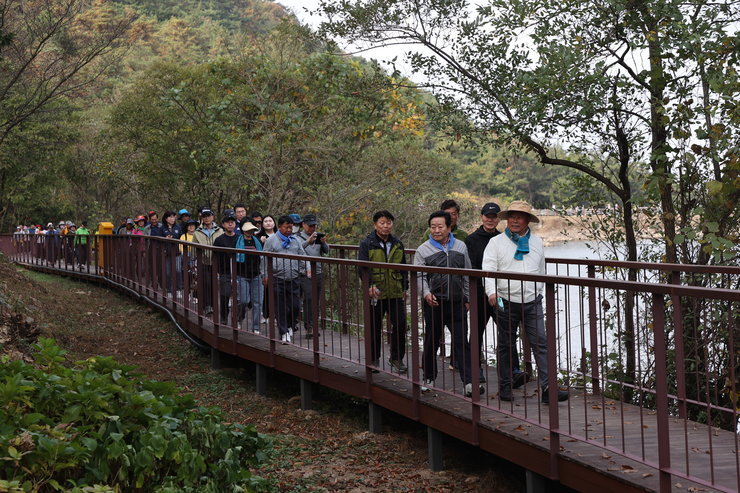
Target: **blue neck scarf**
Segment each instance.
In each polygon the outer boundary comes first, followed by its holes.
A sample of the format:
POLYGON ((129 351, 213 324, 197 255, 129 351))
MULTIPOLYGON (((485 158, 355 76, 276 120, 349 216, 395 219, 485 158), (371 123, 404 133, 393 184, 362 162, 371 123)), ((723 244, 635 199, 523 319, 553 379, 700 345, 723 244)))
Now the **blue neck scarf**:
POLYGON ((282 241, 282 246, 284 249, 288 249, 290 245, 290 244, 295 238, 292 234, 289 236, 285 236, 279 231, 275 232, 282 241))
MULTIPOLYGON (((246 240, 245 235, 242 234, 238 237, 235 248, 238 249, 246 249, 246 240)), ((263 249, 262 244, 256 236, 252 236, 252 240, 254 241, 254 245, 257 251, 262 251, 263 249)), ((236 259, 237 263, 244 263, 246 258, 246 254, 240 253, 236 255, 236 259)))
POLYGON ((450 234, 449 232, 449 240, 446 246, 441 244, 432 238, 432 237, 430 233, 429 240, 431 245, 443 251, 447 251, 451 249, 452 249, 453 245, 454 245, 455 239, 451 232, 450 234))
POLYGON ((528 229, 526 235, 520 235, 516 233, 511 232, 507 227, 505 231, 506 236, 509 238, 517 245, 517 249, 514 256, 514 260, 523 260, 523 256, 529 253, 529 239, 532 231, 528 229))

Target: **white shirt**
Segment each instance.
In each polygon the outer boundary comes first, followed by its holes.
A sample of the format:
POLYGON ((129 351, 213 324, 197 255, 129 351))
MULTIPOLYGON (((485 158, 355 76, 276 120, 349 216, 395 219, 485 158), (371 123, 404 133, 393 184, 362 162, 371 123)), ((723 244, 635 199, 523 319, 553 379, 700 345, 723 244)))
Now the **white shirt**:
MULTIPOLYGON (((544 244, 540 237, 531 234, 529 240, 529 253, 523 255, 523 260, 514 260, 514 255, 517 249, 517 244, 510 239, 506 234, 500 234, 490 239, 483 256, 482 265, 482 270, 492 272, 510 272, 546 275, 545 267, 544 244)), ((485 292, 488 297, 496 293, 500 297, 514 303, 525 303, 533 301, 542 290, 541 283, 528 282, 506 279, 498 279, 484 278, 485 292)))

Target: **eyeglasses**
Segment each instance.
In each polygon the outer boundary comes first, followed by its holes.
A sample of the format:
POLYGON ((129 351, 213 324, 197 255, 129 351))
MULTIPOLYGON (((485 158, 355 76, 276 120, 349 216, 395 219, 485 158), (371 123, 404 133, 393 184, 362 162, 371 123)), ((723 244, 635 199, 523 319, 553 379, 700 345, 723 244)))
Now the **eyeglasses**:
POLYGON ((254 221, 254 223, 258 224, 262 224, 263 221, 254 221))

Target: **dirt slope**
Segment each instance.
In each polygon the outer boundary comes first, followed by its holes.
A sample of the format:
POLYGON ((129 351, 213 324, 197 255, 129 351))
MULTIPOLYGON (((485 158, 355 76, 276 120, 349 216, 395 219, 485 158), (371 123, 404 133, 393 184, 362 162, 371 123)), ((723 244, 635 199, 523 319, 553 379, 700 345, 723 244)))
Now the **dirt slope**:
POLYGON ((115 356, 121 362, 138 366, 141 372, 154 379, 173 381, 196 397, 200 404, 221 406, 229 420, 255 424, 259 430, 275 437, 275 451, 269 462, 255 472, 261 476, 271 478, 277 491, 406 492, 501 492, 524 491, 523 470, 448 438, 445 444, 446 471, 432 473, 426 466, 426 429, 388 412, 385 417, 385 433, 378 435, 367 433, 367 405, 326 390, 319 394, 314 411, 300 411, 299 390, 296 379, 276 374, 270 377, 270 397, 255 394, 253 370, 211 370, 208 359, 193 349, 171 326, 163 316, 105 288, 52 276, 23 271, 0 261, 0 289, 39 323, 43 335, 54 337, 78 359, 100 354, 115 356))

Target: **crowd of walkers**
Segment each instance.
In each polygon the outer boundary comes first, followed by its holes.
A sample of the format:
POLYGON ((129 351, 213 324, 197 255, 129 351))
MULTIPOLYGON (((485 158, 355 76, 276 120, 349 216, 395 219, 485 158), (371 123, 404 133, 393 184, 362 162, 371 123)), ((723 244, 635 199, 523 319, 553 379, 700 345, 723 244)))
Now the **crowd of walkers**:
MULTIPOLYGON (((330 253, 326 235, 318 230, 318 218, 313 213, 272 216, 253 211, 250 215, 242 203, 222 212, 219 223, 211 207, 199 207, 196 218, 186 209, 164 212, 161 219, 155 211, 121 220, 114 234, 168 238, 197 244, 231 249, 195 253, 183 243, 155 242, 158 254, 137 256, 135 267, 140 273, 147 268, 162 273, 166 290, 197 298, 206 316, 214 313, 213 293, 218 292, 218 308, 213 321, 224 323, 248 321, 249 329, 257 334, 271 311, 267 299, 274 299, 273 313, 282 343, 290 344, 301 321, 306 338, 320 335, 315 325, 324 282, 321 262, 262 255, 263 251, 295 256, 320 257, 330 253), (186 283, 191 292, 182 293, 186 283)), ((497 327, 497 355, 500 399, 508 401, 515 399, 512 391, 524 385, 532 377, 521 370, 516 345, 517 329, 521 327, 533 349, 542 401, 549 403, 547 349, 540 283, 474 277, 475 312, 469 315, 471 296, 470 276, 431 272, 417 275, 417 290, 423 301, 425 327, 422 359, 424 390, 433 385, 438 373, 437 362, 445 328, 451 333, 450 369, 457 370, 467 396, 473 393, 473 364, 476 360, 480 394, 485 391, 483 337, 490 319, 497 327), (478 355, 472 354, 467 319, 476 326, 478 355)), ((492 202, 482 206, 480 227, 470 234, 457 227, 461 207, 452 199, 441 202, 439 210, 429 214, 426 240, 415 250, 413 265, 545 275, 543 241, 530 231, 529 224, 540 222, 528 203, 514 200, 505 211, 492 202), (497 228, 501 220, 508 221, 503 233, 497 228)), ((366 291, 365 302, 369 307, 370 365, 378 368, 383 350, 383 322, 387 315, 390 328, 389 363, 394 372, 406 373, 407 318, 406 307, 410 276, 389 264, 407 264, 403 243, 393 232, 395 216, 385 209, 374 213, 372 230, 359 244, 358 260, 367 262, 359 269, 366 291)), ((42 237, 45 248, 33 251, 50 261, 86 265, 92 238, 85 222, 77 227, 69 221, 43 228, 18 226, 16 242, 30 242, 42 237)), ((567 392, 558 391, 553 398, 561 401, 568 398, 567 392)), ((132 246, 145 244, 132 238, 125 241, 132 246)))
POLYGON ((79 226, 69 220, 59 222, 56 227, 51 221, 44 227, 40 225, 18 225, 14 235, 15 244, 28 243, 33 252, 35 257, 43 258, 52 263, 62 261, 68 264, 81 266, 87 265, 92 245, 91 234, 86 221, 82 221, 79 226))

